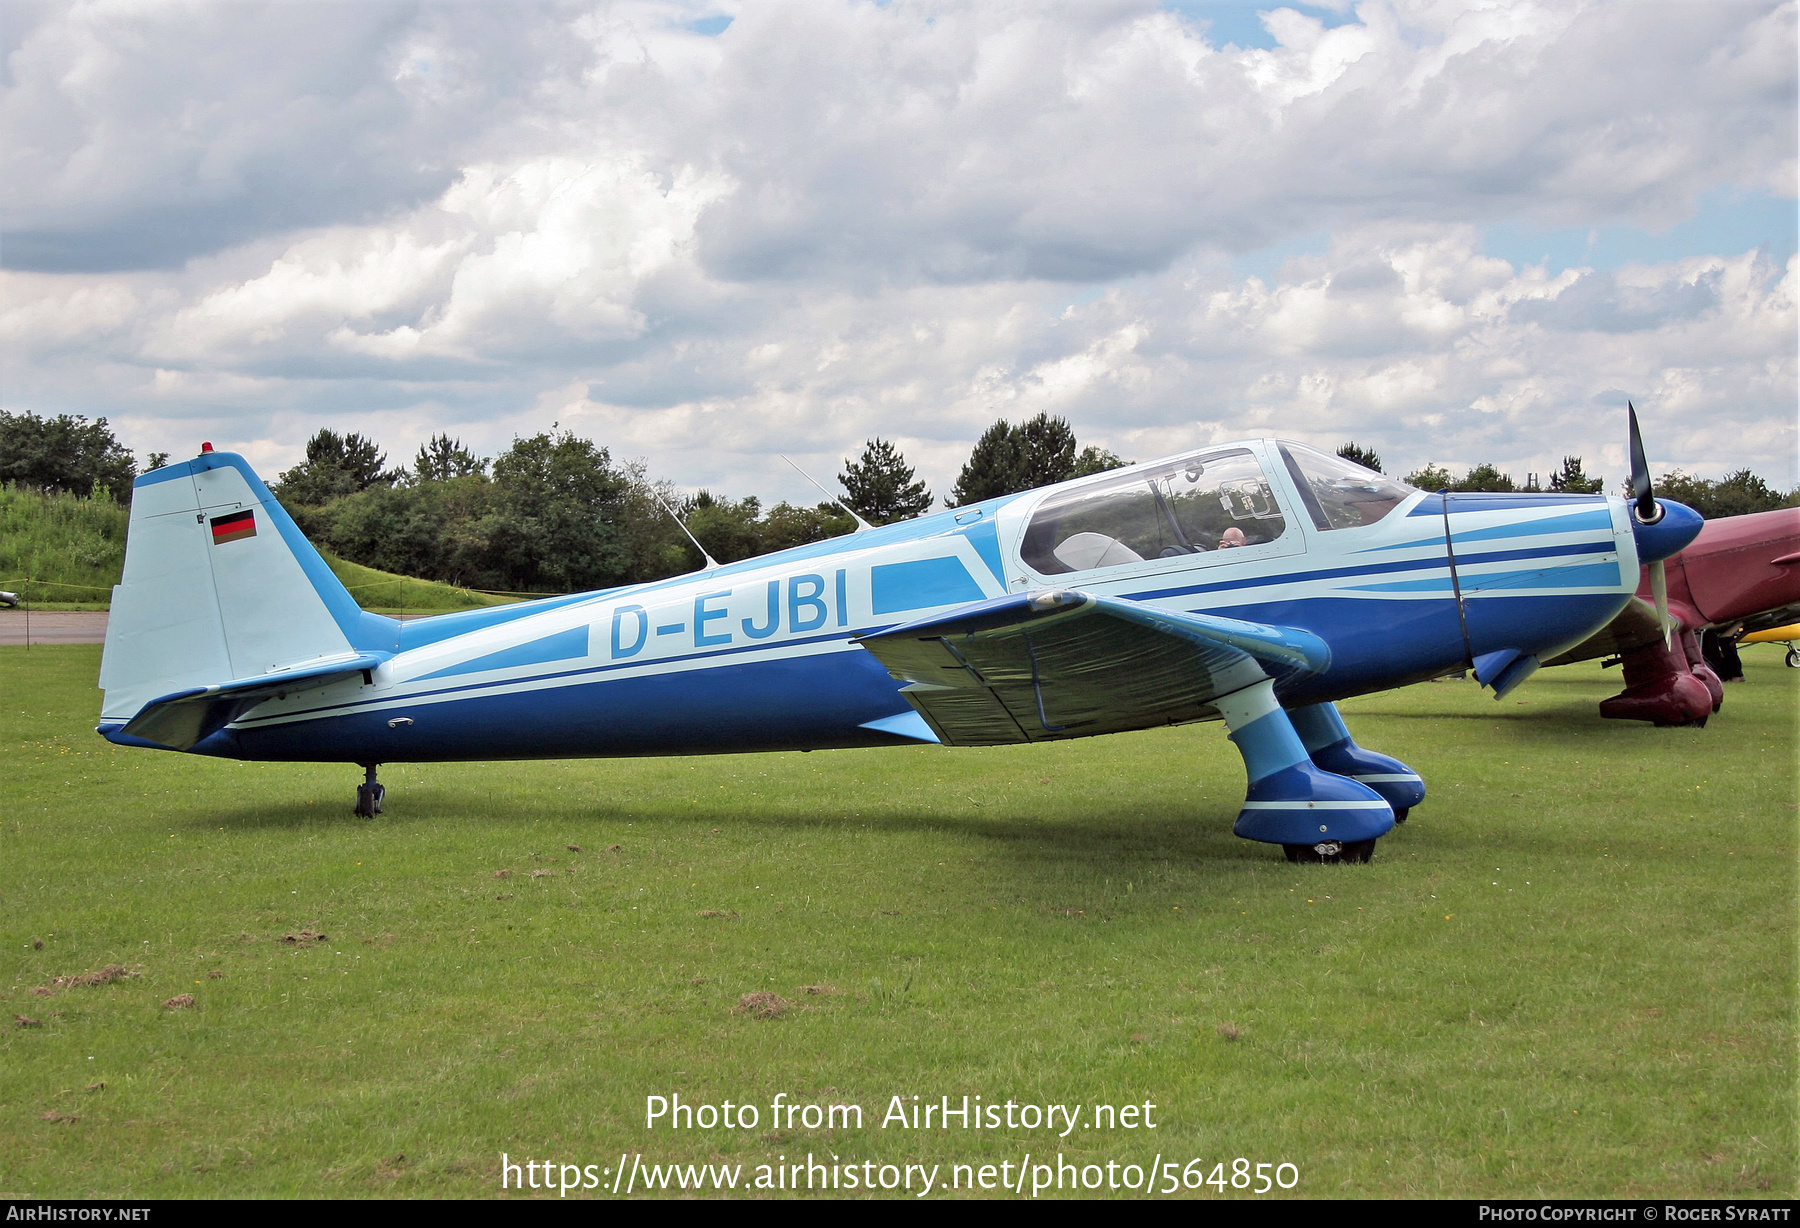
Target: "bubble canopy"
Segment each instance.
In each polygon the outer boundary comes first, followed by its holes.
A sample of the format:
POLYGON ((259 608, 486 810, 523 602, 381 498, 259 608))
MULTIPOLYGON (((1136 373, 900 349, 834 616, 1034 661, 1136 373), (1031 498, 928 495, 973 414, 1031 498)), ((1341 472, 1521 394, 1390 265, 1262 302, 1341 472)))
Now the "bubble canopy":
POLYGON ((1287 519, 1257 455, 1247 448, 1237 447, 1196 454, 1053 495, 1034 512, 1020 548, 1025 562, 1040 574, 1053 575, 1141 563, 1148 560, 1269 545, 1286 533, 1287 519))
POLYGON ((1314 527, 1320 530, 1355 528, 1376 523, 1414 492, 1414 488, 1354 462, 1303 444, 1283 440, 1277 445, 1314 527))

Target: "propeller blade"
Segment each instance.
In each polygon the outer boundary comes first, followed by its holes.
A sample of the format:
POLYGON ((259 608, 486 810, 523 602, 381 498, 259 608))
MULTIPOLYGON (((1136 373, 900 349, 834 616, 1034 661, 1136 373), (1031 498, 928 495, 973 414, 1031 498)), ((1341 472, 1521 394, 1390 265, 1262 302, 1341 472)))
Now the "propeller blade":
POLYGON ((1636 516, 1641 523, 1650 524, 1660 519, 1660 509, 1654 498, 1651 479, 1634 405, 1628 401, 1629 448, 1631 471, 1631 494, 1636 503, 1636 516))
POLYGON ((1672 646, 1673 621, 1670 614, 1667 596, 1666 575, 1663 559, 1649 564, 1649 578, 1657 616, 1665 637, 1665 649, 1672 646))

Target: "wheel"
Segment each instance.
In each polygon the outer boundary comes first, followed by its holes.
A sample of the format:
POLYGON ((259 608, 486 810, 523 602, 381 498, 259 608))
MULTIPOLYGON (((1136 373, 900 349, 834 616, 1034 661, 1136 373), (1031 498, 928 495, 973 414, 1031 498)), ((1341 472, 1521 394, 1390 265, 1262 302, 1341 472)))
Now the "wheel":
POLYGON ((1396 824, 1405 823, 1410 813, 1410 807, 1401 807, 1394 810, 1394 815, 1396 824))
POLYGON ((1370 859, 1377 840, 1369 839, 1364 841, 1346 842, 1331 840, 1312 845, 1296 844, 1284 844, 1283 848, 1288 862, 1299 864, 1366 864, 1370 859))
POLYGON ((357 799, 354 813, 359 817, 371 819, 382 812, 382 804, 385 794, 385 787, 379 784, 366 784, 357 787, 357 799))
POLYGON ((1791 668, 1800 668, 1800 647, 1790 644, 1785 655, 1785 664, 1791 668))

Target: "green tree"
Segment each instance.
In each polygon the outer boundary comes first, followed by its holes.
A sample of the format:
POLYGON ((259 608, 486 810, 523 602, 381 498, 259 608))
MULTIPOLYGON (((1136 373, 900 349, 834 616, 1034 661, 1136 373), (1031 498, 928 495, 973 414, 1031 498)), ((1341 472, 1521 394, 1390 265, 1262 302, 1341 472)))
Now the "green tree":
POLYGON ((1511 492, 1517 489, 1509 474, 1501 473, 1493 464, 1484 462, 1475 466, 1462 478, 1451 484, 1450 489, 1462 492, 1511 492))
POLYGON ((829 502, 822 502, 812 507, 796 506, 781 501, 767 512, 762 523, 762 547, 764 552, 772 552, 848 534, 856 528, 855 523, 842 509, 829 502))
POLYGON ((1597 493, 1604 489, 1603 479, 1599 477, 1589 477, 1584 471, 1582 458, 1578 456, 1564 456, 1561 471, 1551 476, 1549 485, 1550 491, 1570 493, 1597 493))
POLYGON ((1746 467, 1717 480, 1691 476, 1677 470, 1654 482, 1655 494, 1686 504, 1708 520, 1772 510, 1785 506, 1800 506, 1800 488, 1785 495, 1746 467))
POLYGON ((1003 419, 994 423, 978 440, 952 491, 950 506, 958 506, 1053 484, 1090 472, 1100 472, 1123 464, 1115 454, 1093 446, 1078 454, 1075 434, 1066 419, 1042 413, 1014 427, 1003 419))
POLYGON ((1452 488, 1455 480, 1447 467, 1428 462, 1424 467, 1409 474, 1403 479, 1406 484, 1421 490, 1436 491, 1452 488))
POLYGON ((607 450, 569 431, 550 431, 514 441, 512 447, 492 462, 497 502, 484 527, 488 543, 519 591, 584 591, 623 583, 630 571, 631 554, 620 523, 626 508, 629 478, 614 468, 607 450))
POLYGON ((329 429, 321 429, 306 444, 306 461, 280 475, 276 492, 283 503, 318 506, 340 497, 381 485, 391 485, 404 476, 404 470, 391 472, 385 469, 386 456, 375 442, 356 433, 341 435, 329 429))
POLYGON ((1338 456, 1378 473, 1383 472, 1380 456, 1373 449, 1363 448, 1352 441, 1346 443, 1337 450, 1338 456))
POLYGON ((1086 476, 1123 467, 1130 463, 1122 459, 1116 454, 1097 445, 1088 445, 1075 457, 1075 468, 1072 476, 1086 476))
POLYGON ((90 422, 85 416, 64 414, 48 419, 29 412, 13 414, 0 410, 0 483, 13 482, 49 492, 59 491, 87 497, 103 489, 120 503, 129 503, 137 470, 134 456, 114 436, 105 417, 90 422))
POLYGON ((417 481, 443 481, 461 477, 485 475, 488 462, 476 456, 457 439, 453 439, 444 432, 435 435, 418 450, 412 469, 413 478, 417 481))
POLYGON ((953 488, 950 499, 951 506, 961 506, 1012 493, 1025 488, 1019 484, 1020 470, 1019 445, 1013 426, 1003 419, 990 426, 977 441, 953 488))
POLYGON ((1040 414, 1017 426, 1020 490, 1034 489, 1067 480, 1076 474, 1077 440, 1067 419, 1040 414))
MULTIPOLYGON (((736 501, 714 496, 703 488, 686 505, 683 515, 687 528, 714 559, 722 564, 756 556, 763 550, 760 520, 760 500, 752 495, 736 501)), ((683 537, 691 565, 697 567, 702 561, 683 537)))
POLYGON ((878 438, 867 441, 860 461, 846 461, 839 479, 847 493, 849 505, 870 522, 878 525, 915 517, 930 508, 934 497, 922 480, 915 480, 915 472, 895 446, 887 441, 878 438))

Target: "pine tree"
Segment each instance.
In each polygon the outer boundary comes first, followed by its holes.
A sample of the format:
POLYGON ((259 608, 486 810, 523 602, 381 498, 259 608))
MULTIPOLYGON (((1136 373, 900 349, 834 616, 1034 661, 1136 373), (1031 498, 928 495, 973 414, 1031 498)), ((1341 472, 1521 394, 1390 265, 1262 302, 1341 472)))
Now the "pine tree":
POLYGON ((421 446, 414 460, 413 475, 417 481, 446 481, 454 478, 485 474, 487 461, 477 457, 458 440, 440 432, 421 446))
POLYGON ((1362 448, 1351 440, 1337 450, 1338 456, 1379 473, 1383 472, 1380 456, 1372 449, 1362 448))
POLYGON ((334 498, 358 492, 377 485, 391 485, 404 476, 404 471, 385 471, 386 456, 375 442, 356 433, 341 436, 329 429, 321 429, 306 444, 306 462, 283 473, 276 493, 283 501, 305 505, 320 505, 334 498))
POLYGON ((994 423, 979 439, 952 492, 950 506, 958 506, 1054 484, 1075 477, 1119 467, 1125 463, 1110 451, 1091 445, 1078 453, 1075 435, 1067 419, 1042 413, 1014 427, 1003 419, 994 423))
POLYGON ((1598 477, 1590 478, 1585 474, 1581 456, 1564 456, 1561 471, 1550 478, 1550 491, 1573 493, 1598 493, 1604 488, 1603 478, 1598 477))
POLYGON ((1021 470, 1019 442, 1011 425, 1002 419, 990 426, 978 440, 953 489, 950 502, 952 506, 961 506, 1012 493, 1026 488, 1019 484, 1021 470))
POLYGON ((1073 430, 1066 419, 1041 413, 1014 429, 1019 446, 1020 468, 1018 476, 1022 484, 1018 489, 1029 490, 1068 480, 1076 474, 1077 443, 1073 430))
POLYGON ((932 506, 933 496, 922 480, 915 480, 915 472, 895 446, 887 441, 878 438, 867 441, 859 462, 846 461, 839 479, 848 495, 847 503, 872 524, 884 524, 917 516, 932 506))

